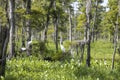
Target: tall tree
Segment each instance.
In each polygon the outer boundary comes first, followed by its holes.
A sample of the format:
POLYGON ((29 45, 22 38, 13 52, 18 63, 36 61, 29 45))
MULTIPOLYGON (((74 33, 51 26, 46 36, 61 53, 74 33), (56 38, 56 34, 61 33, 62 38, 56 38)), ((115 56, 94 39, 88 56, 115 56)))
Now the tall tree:
POLYGON ((91 39, 90 26, 90 18, 91 12, 90 14, 91 10, 91 0, 86 0, 86 16, 87 18, 86 25, 88 33, 87 46, 87 55, 86 64, 89 68, 90 66, 90 59, 91 55, 90 57, 90 51, 91 39))
POLYGON ((118 41, 117 40, 118 27, 118 13, 117 16, 117 20, 115 25, 114 26, 114 49, 112 59, 112 69, 114 69, 114 63, 115 57, 117 46, 118 41))
MULTIPOLYGON (((22 45, 20 46, 25 47, 25 33, 24 35, 25 31, 25 17, 23 17, 22 22, 23 26, 22 24, 22 45)), ((24 0, 23 0, 22 7, 24 10, 26 6, 24 5, 26 5, 26 1, 24 0)), ((24 12, 24 14, 25 14, 25 13, 24 12)))
POLYGON ((0 42, 0 76, 5 76, 5 70, 6 60, 6 56, 7 48, 9 40, 9 31, 8 26, 3 27, 1 26, 0 25, 1 30, 0 28, 0 37, 1 35, 0 42))
MULTIPOLYGON (((26 19, 26 23, 27 33, 27 45, 26 43, 27 54, 28 56, 31 55, 31 45, 29 43, 31 40, 31 25, 30 27, 31 23, 30 17, 26 19)), ((31 15, 31 0, 26 0, 26 15, 29 16, 31 15)), ((24 2, 25 2, 25 1, 24 0, 24 2)))
POLYGON ((113 22, 112 20, 112 22, 114 29, 114 40, 113 38, 114 42, 114 49, 112 59, 112 69, 114 69, 114 63, 116 51, 118 44, 117 46, 118 42, 118 38, 119 40, 118 35, 118 28, 119 20, 118 22, 119 18, 118 20, 119 16, 119 9, 120 7, 119 7, 120 3, 119 5, 120 0, 117 0, 119 1, 115 1, 119 4, 115 7, 119 8, 117 10, 116 17, 116 22, 113 22))
POLYGON ((56 7, 56 0, 54 2, 54 19, 53 17, 54 22, 53 20, 54 24, 55 36, 54 35, 55 39, 56 51, 58 51, 58 13, 56 7))
POLYGON ((5 1, 3 1, 3 4, 2 5, 6 5, 2 7, 3 9, 2 10, 3 13, 5 12, 6 13, 6 15, 5 14, 1 14, 4 15, 6 18, 3 18, 3 16, 0 15, 0 20, 1 22, 0 22, 0 76, 5 76, 5 65, 6 65, 6 52, 7 52, 8 42, 9 42, 9 27, 8 27, 8 21, 7 20, 8 20, 8 14, 7 14, 8 13, 7 10, 8 10, 8 0, 5 1), (4 26, 2 25, 4 23, 6 24, 4 26), (3 19, 7 19, 7 20, 3 20, 3 19), (6 21, 6 22, 3 22, 6 21), (4 3, 5 3, 5 4, 4 3))

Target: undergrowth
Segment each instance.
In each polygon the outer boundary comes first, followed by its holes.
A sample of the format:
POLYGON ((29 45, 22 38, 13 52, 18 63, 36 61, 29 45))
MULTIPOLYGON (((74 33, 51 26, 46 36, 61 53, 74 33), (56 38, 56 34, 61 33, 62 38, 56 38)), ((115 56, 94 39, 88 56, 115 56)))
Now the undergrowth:
MULTIPOLYGON (((84 55, 84 60, 81 64, 79 60, 81 58, 78 56, 73 57, 75 58, 68 58, 68 56, 65 56, 63 61, 58 59, 61 58, 62 51, 58 51, 56 54, 55 48, 53 43, 43 44, 42 42, 38 44, 33 45, 33 55, 28 57, 26 56, 16 57, 10 60, 7 60, 6 70, 6 74, 5 78, 1 78, 4 80, 4 79, 7 80, 120 80, 120 67, 119 56, 117 53, 115 63, 115 69, 113 70, 111 70, 111 59, 113 50, 113 46, 112 43, 103 41, 101 41, 103 40, 92 43, 91 48, 91 67, 86 67, 85 61, 86 57, 84 55), (43 60, 43 57, 52 57, 53 61, 51 61, 43 60), (43 47, 45 48, 44 54, 38 50, 43 49, 43 47), (34 46, 37 45, 38 47, 34 46), (35 50, 36 48, 36 52, 35 50)), ((86 54, 86 49, 85 52, 86 54)))

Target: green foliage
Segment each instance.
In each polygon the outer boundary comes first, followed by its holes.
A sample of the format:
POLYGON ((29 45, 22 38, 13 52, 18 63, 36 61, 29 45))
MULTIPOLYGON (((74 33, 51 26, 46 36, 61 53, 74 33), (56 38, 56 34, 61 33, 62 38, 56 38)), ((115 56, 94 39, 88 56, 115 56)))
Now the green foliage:
MULTIPOLYGON (((116 54, 115 69, 111 71, 111 58, 113 50, 113 45, 109 41, 101 40, 100 40, 93 43, 92 42, 91 51, 91 66, 90 68, 86 67, 85 63, 80 63, 79 59, 72 59, 68 54, 70 53, 63 53, 60 51, 57 52, 53 49, 55 49, 54 43, 52 41, 46 44, 42 44, 44 43, 42 42, 33 41, 33 50, 39 51, 40 47, 39 49, 38 47, 41 46, 46 47, 48 51, 45 55, 52 58, 54 60, 52 61, 47 61, 42 59, 43 56, 42 54, 42 57, 40 56, 33 55, 28 57, 17 57, 10 60, 7 60, 6 73, 6 75, 5 80, 111 80, 120 79, 120 68, 119 56, 117 55, 116 54), (106 64, 104 64, 104 62, 106 59, 106 64), (39 50, 35 49, 38 48, 38 49, 39 50)), ((33 52, 33 54, 39 53, 34 51, 33 52)), ((71 43, 70 44, 68 40, 68 44, 71 45, 71 43)), ((76 44, 77 43, 72 43, 72 44, 76 44)))
POLYGON ((41 54, 45 54, 48 50, 45 43, 42 41, 35 41, 32 43, 33 47, 32 45, 33 50, 32 48, 34 54, 32 55, 41 54))
POLYGON ((9 67, 5 68, 11 72, 6 72, 6 79, 9 79, 11 75, 12 79, 17 80, 30 80, 28 79, 35 80, 44 80, 49 79, 49 80, 53 79, 51 80, 57 80, 55 79, 60 80, 71 79, 75 79, 75 76, 70 73, 74 72, 71 70, 73 70, 72 66, 67 63, 65 64, 60 63, 62 62, 49 62, 36 59, 38 58, 31 57, 29 58, 24 58, 26 59, 23 58, 13 59, 12 62, 10 61, 9 60, 7 64, 8 66, 9 67), (70 69, 68 72, 67 69, 70 69))
MULTIPOLYGON (((115 27, 117 21, 117 17, 119 12, 118 7, 118 0, 108 0, 108 6, 109 10, 106 12, 104 12, 103 16, 104 16, 103 20, 101 22, 102 27, 101 28, 103 31, 103 35, 107 34, 107 35, 111 34, 109 35, 113 35, 114 31, 114 27, 115 27)), ((120 23, 119 21, 118 25, 120 23)))
POLYGON ((96 64, 93 66, 89 68, 80 63, 80 62, 73 59, 72 59, 68 62, 60 62, 58 61, 54 62, 50 62, 41 60, 36 57, 30 56, 32 57, 20 58, 13 59, 9 61, 7 61, 6 74, 5 80, 12 80, 10 79, 19 80, 30 80, 28 79, 33 80, 48 80, 46 79, 51 80, 97 80, 95 79, 104 80, 109 80, 120 79, 119 75, 120 73, 119 66, 113 71, 110 70, 110 68, 102 66, 97 66, 96 64))
POLYGON ((77 29, 78 30, 82 32, 83 32, 85 25, 86 20, 86 16, 83 12, 83 14, 80 14, 77 19, 78 22, 77 29))

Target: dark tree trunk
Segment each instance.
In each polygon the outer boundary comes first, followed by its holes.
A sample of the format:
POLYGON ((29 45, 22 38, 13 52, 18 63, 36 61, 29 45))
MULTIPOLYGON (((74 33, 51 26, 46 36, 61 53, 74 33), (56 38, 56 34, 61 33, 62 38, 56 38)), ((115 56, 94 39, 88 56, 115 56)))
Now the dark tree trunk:
POLYGON ((58 51, 58 22, 55 21, 54 25, 55 27, 55 39, 56 51, 58 51))
MULTIPOLYGON (((22 24, 22 45, 20 46, 25 47, 25 22, 26 22, 24 17, 23 16, 22 22, 23 26, 22 24)), ((26 4, 25 6, 26 2, 25 0, 22 5, 23 9, 25 9, 25 8, 26 4)))
POLYGON ((7 26, 3 27, 0 26, 0 76, 5 76, 5 70, 6 60, 6 56, 7 48, 9 40, 9 30, 7 26))
MULTIPOLYGON (((58 51, 58 13, 56 12, 54 13, 54 17, 53 21, 54 19, 54 24, 55 36, 54 35, 55 41, 56 51, 58 51)), ((54 10, 56 11, 56 1, 54 1, 54 10)))
POLYGON ((87 30, 88 34, 87 45, 87 55, 86 64, 89 68, 90 66, 90 48, 91 40, 90 27, 90 16, 91 4, 91 0, 87 0, 86 3, 87 1, 86 6, 86 13, 87 21, 87 25, 86 23, 87 28, 88 32, 87 30))
POLYGON ((50 4, 47 11, 46 17, 46 21, 45 26, 42 37, 42 41, 46 42, 47 38, 47 34, 48 28, 50 17, 50 10, 52 7, 54 3, 54 0, 51 0, 50 4))

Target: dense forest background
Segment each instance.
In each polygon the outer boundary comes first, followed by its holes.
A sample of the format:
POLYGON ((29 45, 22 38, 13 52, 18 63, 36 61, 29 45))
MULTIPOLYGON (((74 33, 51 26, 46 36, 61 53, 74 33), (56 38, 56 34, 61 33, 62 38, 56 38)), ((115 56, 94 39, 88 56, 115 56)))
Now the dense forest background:
POLYGON ((119 39, 120 35, 120 0, 108 0, 106 6, 102 3, 106 0, 0 0, 0 74, 2 80, 42 80, 97 80, 120 80, 120 43, 119 39))

